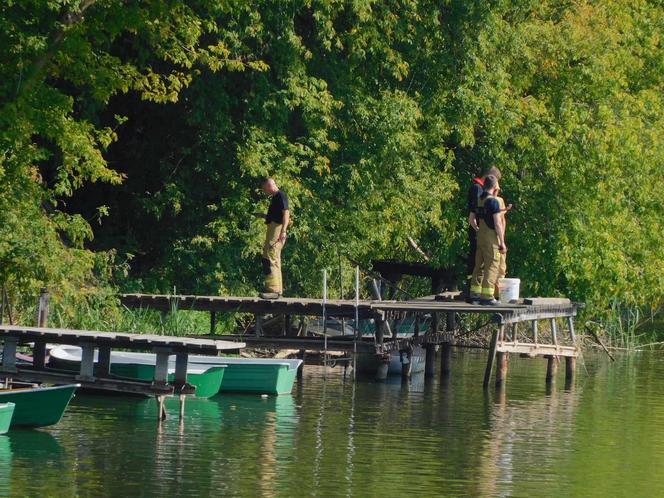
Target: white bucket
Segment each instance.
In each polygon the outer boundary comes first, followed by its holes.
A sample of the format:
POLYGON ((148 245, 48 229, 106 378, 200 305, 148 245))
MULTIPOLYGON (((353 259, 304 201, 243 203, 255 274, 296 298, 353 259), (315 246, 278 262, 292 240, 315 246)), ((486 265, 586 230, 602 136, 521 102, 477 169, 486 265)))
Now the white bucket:
POLYGON ((516 278, 503 278, 499 280, 499 294, 501 302, 508 302, 515 301, 519 299, 520 279, 516 278))

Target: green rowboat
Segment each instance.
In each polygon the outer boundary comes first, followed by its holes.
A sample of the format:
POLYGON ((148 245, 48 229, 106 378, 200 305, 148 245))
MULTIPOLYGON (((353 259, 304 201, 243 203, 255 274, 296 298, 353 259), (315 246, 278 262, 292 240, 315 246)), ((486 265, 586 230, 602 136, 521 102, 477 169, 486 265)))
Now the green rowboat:
MULTIPOLYGON (((271 359, 220 357, 215 356, 189 355, 188 378, 195 384, 191 371, 211 369, 220 367, 225 368, 219 391, 224 392, 229 392, 267 394, 287 394, 291 393, 302 360, 294 359, 271 359)), ((151 379, 156 361, 156 355, 147 353, 119 352, 111 352, 111 371, 116 374, 132 378, 151 379), (130 364, 132 371, 118 370, 113 369, 121 366, 128 368, 130 364)), ((49 364, 59 368, 75 369, 80 362, 81 354, 80 348, 75 346, 60 346, 51 350, 49 364)), ((169 368, 174 368, 175 363, 172 359, 169 364, 169 368)))
POLYGON ((0 403, 11 403, 15 404, 11 427, 40 427, 53 425, 59 422, 73 396, 78 384, 61 386, 18 388, 0 390, 0 403))
MULTIPOLYGON (((154 378, 156 360, 156 355, 152 354, 125 352, 111 352, 111 360, 110 371, 115 377, 151 382, 154 378)), ((208 398, 218 393, 224 377, 225 365, 195 365, 189 364, 187 371, 187 382, 196 387, 195 396, 199 398, 208 398)), ((60 346, 50 350, 48 367, 72 371, 78 371, 80 367, 81 355, 81 348, 74 346, 60 346)), ((175 361, 170 361, 168 378, 169 382, 174 381, 175 361)), ((97 352, 95 352, 94 361, 97 362, 97 352)))
MULTIPOLYGON (((194 395, 198 398, 208 398, 218 393, 225 374, 225 368, 221 366, 209 368, 188 368, 187 382, 195 386, 196 390, 194 395)), ((111 363, 111 372, 114 376, 145 381, 152 381, 154 378, 155 364, 127 363, 111 363)), ((174 379, 174 372, 169 370, 168 379, 171 383, 174 379)))
POLYGON ((0 434, 4 434, 8 432, 11 422, 15 407, 14 403, 4 403, 0 405, 0 434))

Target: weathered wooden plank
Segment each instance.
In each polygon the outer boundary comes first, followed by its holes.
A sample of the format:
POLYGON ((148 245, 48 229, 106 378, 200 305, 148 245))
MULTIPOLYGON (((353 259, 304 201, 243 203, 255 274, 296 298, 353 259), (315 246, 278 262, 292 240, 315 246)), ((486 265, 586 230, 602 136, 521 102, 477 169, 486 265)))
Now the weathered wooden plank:
POLYGON ((113 333, 44 328, 0 325, 0 340, 6 340, 11 337, 23 343, 39 340, 59 344, 80 345, 86 342, 120 348, 127 348, 143 350, 148 350, 156 346, 165 346, 170 347, 178 352, 190 351, 203 352, 214 352, 222 350, 235 350, 245 346, 241 343, 208 339, 163 336, 151 334, 139 334, 113 333))
POLYGON ((572 304, 571 300, 567 298, 558 298, 536 297, 531 298, 523 298, 523 305, 534 305, 538 306, 547 305, 559 305, 563 306, 572 304))
MULTIPOLYGON (((30 369, 19 369, 10 375, 15 381, 32 382, 46 382, 58 384, 80 384, 81 388, 114 392, 140 394, 148 396, 152 396, 156 394, 163 394, 168 395, 173 394, 174 390, 172 385, 157 386, 150 382, 132 381, 122 379, 102 378, 97 377, 92 381, 77 380, 77 374, 66 374, 61 372, 45 371, 38 371, 30 369)), ((192 394, 196 391, 194 386, 188 385, 183 388, 183 394, 192 394)))
POLYGON ((567 356, 578 357, 578 349, 572 346, 558 346, 551 344, 545 344, 517 343, 511 342, 500 343, 497 347, 497 351, 520 354, 536 355, 541 356, 552 355, 567 356))

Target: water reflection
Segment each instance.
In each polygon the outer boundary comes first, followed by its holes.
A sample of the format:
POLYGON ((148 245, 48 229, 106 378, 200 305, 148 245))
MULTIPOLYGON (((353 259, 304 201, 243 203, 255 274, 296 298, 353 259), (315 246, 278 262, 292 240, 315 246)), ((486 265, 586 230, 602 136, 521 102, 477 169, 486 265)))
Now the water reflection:
POLYGON ((545 361, 516 359, 511 365, 505 391, 483 391, 481 384, 486 355, 455 353, 452 376, 445 380, 416 377, 405 383, 398 378, 386 383, 356 382, 332 369, 325 375, 317 368, 307 368, 292 397, 221 396, 206 400, 187 400, 184 425, 178 422, 178 400, 167 401, 168 419, 160 424, 156 419, 157 406, 153 400, 78 396, 59 425, 47 431, 25 431, 0 440, 0 495, 131 496, 400 496, 515 496, 565 495, 584 496, 619 495, 649 496, 664 495, 657 465, 664 461, 664 361, 660 358, 631 358, 608 368, 602 361, 589 364, 589 375, 581 372, 574 389, 566 390, 561 385, 545 390, 545 361))
POLYGON ((8 496, 11 489, 10 485, 11 477, 12 453, 10 441, 8 436, 0 436, 0 496, 8 496))

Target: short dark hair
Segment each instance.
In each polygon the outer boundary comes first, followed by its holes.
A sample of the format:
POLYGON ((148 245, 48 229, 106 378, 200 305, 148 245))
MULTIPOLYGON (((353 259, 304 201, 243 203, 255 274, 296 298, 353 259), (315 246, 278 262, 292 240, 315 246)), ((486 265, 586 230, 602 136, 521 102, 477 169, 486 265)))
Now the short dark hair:
POLYGON ((502 174, 499 168, 495 166, 492 166, 486 170, 485 171, 483 176, 486 177, 490 176, 494 176, 498 181, 502 178, 502 174))
POLYGON ((489 175, 484 179, 483 188, 486 192, 487 191, 497 186, 498 182, 498 178, 493 175, 489 175))

